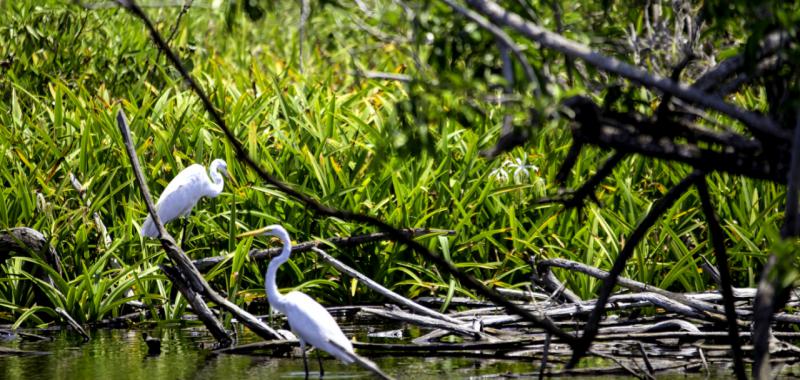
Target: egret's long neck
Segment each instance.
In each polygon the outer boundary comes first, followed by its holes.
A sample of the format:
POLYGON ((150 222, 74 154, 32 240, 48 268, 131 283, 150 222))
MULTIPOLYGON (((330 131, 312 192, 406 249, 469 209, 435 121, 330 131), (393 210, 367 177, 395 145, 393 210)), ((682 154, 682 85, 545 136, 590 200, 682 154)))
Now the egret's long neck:
POLYGON ((220 163, 215 160, 209 167, 209 176, 212 182, 210 190, 211 192, 210 196, 215 197, 220 194, 223 190, 224 186, 224 181, 222 176, 219 172, 219 167, 220 163))
POLYGON ((281 254, 277 257, 270 261, 265 278, 265 288, 269 302, 274 308, 281 312, 284 312, 285 296, 280 293, 276 284, 276 276, 279 266, 287 261, 291 253, 291 243, 287 236, 277 235, 283 244, 281 254))

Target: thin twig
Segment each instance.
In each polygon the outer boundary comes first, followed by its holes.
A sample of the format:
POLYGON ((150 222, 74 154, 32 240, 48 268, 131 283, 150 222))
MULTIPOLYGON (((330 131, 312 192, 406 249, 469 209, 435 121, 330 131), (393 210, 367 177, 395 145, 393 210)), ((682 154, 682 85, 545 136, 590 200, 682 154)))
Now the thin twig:
POLYGON ((310 7, 309 0, 301 0, 301 14, 298 27, 299 31, 298 36, 298 54, 299 72, 303 74, 304 68, 304 44, 306 27, 307 23, 310 13, 310 7))
POLYGON ((572 192, 552 198, 542 198, 536 202, 542 204, 553 203, 557 202, 562 203, 568 208, 576 207, 582 205, 587 198, 599 203, 595 194, 596 189, 602 181, 612 173, 614 168, 627 156, 624 152, 616 151, 602 164, 595 174, 583 183, 580 188, 572 192))
POLYGON ((534 92, 537 97, 541 97, 542 84, 524 54, 521 48, 500 28, 478 13, 463 7, 451 0, 441 0, 457 12, 471 20, 490 33, 501 43, 511 50, 516 59, 522 66, 528 81, 537 83, 534 92))
MULTIPOLYGON (((176 34, 183 16, 186 14, 193 4, 193 0, 185 0, 184 4, 180 11, 178 15, 171 31, 166 41, 168 45, 174 38, 176 34)), ((158 59, 155 60, 158 61, 158 59)))
MULTIPOLYGON (((783 307, 783 295, 786 291, 781 282, 784 280, 777 275, 778 258, 775 252, 771 252, 766 263, 763 267, 754 306, 753 340, 754 350, 753 377, 760 380, 770 378, 771 374, 770 365, 770 345, 772 337, 771 323, 777 310, 783 307)), ((785 218, 781 234, 783 239, 796 238, 800 233, 800 170, 800 110, 797 109, 790 165, 787 181, 785 218)))

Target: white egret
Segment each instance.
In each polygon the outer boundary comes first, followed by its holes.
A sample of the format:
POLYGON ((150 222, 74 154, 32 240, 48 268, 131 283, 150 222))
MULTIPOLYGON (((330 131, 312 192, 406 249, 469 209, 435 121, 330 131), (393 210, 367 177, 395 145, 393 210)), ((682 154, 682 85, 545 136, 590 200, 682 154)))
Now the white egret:
MULTIPOLYGON (((191 165, 180 172, 166 187, 156 203, 155 207, 160 219, 163 224, 180 217, 188 216, 195 205, 201 197, 205 196, 213 198, 217 196, 222 192, 224 185, 223 175, 229 179, 226 162, 221 159, 216 159, 210 164, 208 174, 203 166, 198 164, 191 165)), ((158 230, 149 213, 142 226, 140 233, 142 237, 158 238, 158 230)), ((184 239, 185 237, 185 224, 184 226, 184 239)))
MULTIPOLYGON (((288 232, 281 225, 271 225, 261 229, 243 233, 239 237, 259 235, 275 236, 282 242, 283 247, 280 255, 270 261, 265 278, 265 288, 270 305, 287 317, 292 332, 297 335, 302 350, 306 379, 309 374, 305 346, 309 344, 328 353, 347 364, 356 363, 374 372, 383 379, 390 379, 374 363, 355 354, 353 346, 331 315, 324 307, 307 295, 298 291, 292 291, 285 295, 280 293, 276 284, 276 274, 279 266, 288 261, 292 248, 288 232)), ((324 375, 321 359, 317 353, 320 370, 320 378, 324 375)))

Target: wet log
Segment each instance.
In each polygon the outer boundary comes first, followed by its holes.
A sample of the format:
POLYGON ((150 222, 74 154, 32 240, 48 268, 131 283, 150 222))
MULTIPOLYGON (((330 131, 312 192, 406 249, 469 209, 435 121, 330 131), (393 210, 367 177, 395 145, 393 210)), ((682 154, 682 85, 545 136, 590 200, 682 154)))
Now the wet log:
POLYGON ((0 232, 0 262, 13 257, 12 252, 31 254, 32 257, 37 257, 42 259, 60 274, 62 274, 62 267, 59 255, 42 233, 31 228, 25 227, 15 227, 0 232))

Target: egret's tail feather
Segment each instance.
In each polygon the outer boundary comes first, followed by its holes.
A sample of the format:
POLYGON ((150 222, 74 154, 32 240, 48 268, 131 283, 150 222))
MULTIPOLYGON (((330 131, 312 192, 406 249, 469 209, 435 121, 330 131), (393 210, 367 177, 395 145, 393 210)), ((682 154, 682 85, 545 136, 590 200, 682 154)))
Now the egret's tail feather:
POLYGON ((360 356, 351 351, 347 350, 336 342, 329 340, 330 343, 344 353, 344 354, 348 360, 343 359, 345 358, 340 358, 340 360, 350 363, 355 363, 361 367, 372 372, 377 376, 382 379, 387 380, 394 380, 392 377, 386 374, 379 368, 377 364, 366 358, 360 356))
POLYGON ((143 237, 147 237, 152 238, 158 237, 158 232, 157 228, 150 215, 148 215, 141 227, 140 235, 143 237))

